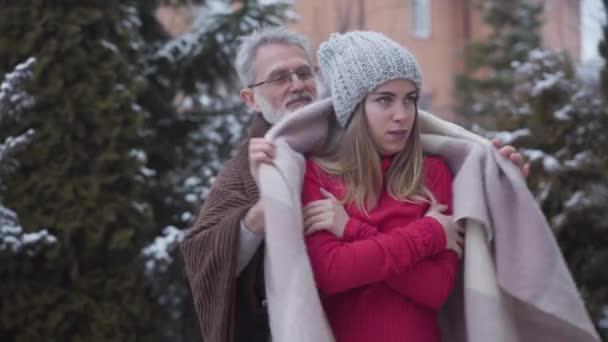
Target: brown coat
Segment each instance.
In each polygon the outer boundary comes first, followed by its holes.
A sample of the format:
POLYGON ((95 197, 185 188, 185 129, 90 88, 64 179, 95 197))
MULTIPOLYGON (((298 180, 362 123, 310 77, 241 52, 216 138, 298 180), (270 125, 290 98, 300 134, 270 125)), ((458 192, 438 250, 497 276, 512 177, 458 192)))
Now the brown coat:
MULTIPOLYGON (((234 157, 227 162, 215 181, 194 225, 187 234, 181 245, 181 250, 183 255, 204 342, 263 341, 267 341, 269 333, 266 308, 263 304, 264 289, 263 276, 263 247, 259 248, 252 260, 237 279, 236 274, 236 263, 240 222, 248 210, 260 197, 256 184, 250 174, 248 160, 248 139, 237 148, 234 157)), ((263 136, 270 127, 260 114, 255 114, 249 130, 249 138, 263 136)))

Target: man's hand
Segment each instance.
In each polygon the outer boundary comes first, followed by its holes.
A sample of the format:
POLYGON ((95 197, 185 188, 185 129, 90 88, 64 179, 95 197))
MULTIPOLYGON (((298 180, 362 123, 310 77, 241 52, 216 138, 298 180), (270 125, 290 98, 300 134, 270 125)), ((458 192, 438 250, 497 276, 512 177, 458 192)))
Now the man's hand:
POLYGON ((324 189, 320 189, 321 193, 326 199, 314 201, 309 203, 304 207, 303 211, 304 227, 305 235, 311 234, 319 230, 327 230, 339 238, 343 237, 344 230, 349 217, 341 203, 329 192, 324 189))
POLYGON ((249 165, 251 174, 255 181, 258 182, 257 172, 259 167, 262 163, 272 164, 274 159, 276 155, 276 146, 264 138, 252 138, 249 142, 249 165))
POLYGON ((264 224, 265 226, 263 208, 261 200, 260 200, 253 205, 246 214, 243 220, 243 225, 249 230, 254 233, 259 234, 264 234, 264 224))
MULTIPOLYGON (((259 188, 258 179, 258 170, 260 165, 264 163, 268 164, 272 164, 276 154, 276 146, 264 138, 252 138, 249 142, 249 147, 248 151, 250 172, 259 188)), ((265 222, 263 208, 260 200, 250 208, 243 219, 243 223, 246 228, 251 231, 258 234, 264 234, 264 228, 265 222)))
POLYGON ((523 157, 518 153, 516 148, 510 145, 504 145, 500 139, 495 138, 491 140, 495 147, 499 149, 499 153, 514 163, 520 168, 523 175, 527 178, 529 174, 530 170, 530 163, 525 163, 523 157))

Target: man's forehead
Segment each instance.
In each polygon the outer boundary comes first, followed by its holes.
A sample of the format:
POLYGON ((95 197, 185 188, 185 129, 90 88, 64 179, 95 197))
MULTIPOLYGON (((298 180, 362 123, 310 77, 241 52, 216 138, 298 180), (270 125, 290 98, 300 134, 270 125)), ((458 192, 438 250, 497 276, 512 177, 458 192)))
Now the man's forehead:
POLYGON ((273 71, 283 69, 288 69, 304 65, 310 65, 305 51, 297 45, 279 44, 269 44, 260 47, 257 52, 254 63, 256 73, 263 73, 268 74, 273 71))

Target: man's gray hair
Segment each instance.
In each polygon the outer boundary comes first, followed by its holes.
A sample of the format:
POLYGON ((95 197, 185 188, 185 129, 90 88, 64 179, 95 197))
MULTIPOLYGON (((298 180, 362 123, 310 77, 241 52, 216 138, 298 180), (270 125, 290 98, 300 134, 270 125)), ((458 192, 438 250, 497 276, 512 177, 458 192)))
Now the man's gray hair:
POLYGON ((290 30, 283 26, 277 26, 275 27, 267 27, 257 30, 250 34, 239 38, 240 44, 238 48, 235 65, 238 76, 244 87, 246 87, 254 83, 256 75, 253 65, 257 51, 260 47, 273 44, 294 45, 300 47, 305 53, 308 62, 312 62, 309 44, 308 40, 301 34, 290 30))

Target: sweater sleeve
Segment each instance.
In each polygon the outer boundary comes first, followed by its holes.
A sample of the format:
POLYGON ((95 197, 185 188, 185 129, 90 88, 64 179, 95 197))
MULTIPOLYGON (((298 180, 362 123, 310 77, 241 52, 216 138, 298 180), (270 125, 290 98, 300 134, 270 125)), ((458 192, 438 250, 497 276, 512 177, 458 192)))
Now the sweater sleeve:
POLYGON ((427 257, 437 254, 445 248, 445 235, 441 226, 434 218, 426 217, 413 222, 409 225, 395 229, 387 233, 379 233, 366 239, 349 242, 340 241, 331 233, 324 231, 314 233, 305 238, 313 271, 318 287, 323 293, 334 294, 381 281, 411 267, 427 257))
MULTIPOLYGON (((450 250, 443 250, 439 254, 425 258, 410 268, 386 279, 386 283, 393 289, 417 304, 433 310, 438 310, 445 302, 449 296, 454 286, 456 280, 458 259, 457 254, 450 250)), ((344 239, 350 241, 367 239, 380 233, 375 227, 356 219, 351 218, 347 224, 345 231, 344 239)))
POLYGON ((244 224, 243 220, 241 219, 238 239, 237 256, 236 275, 238 276, 251 260, 262 242, 264 237, 262 234, 257 234, 249 230, 244 224))
POLYGON ((449 296, 454 287, 457 274, 458 257, 456 253, 450 250, 445 250, 435 256, 430 257, 421 261, 411 269, 403 272, 386 280, 386 283, 393 289, 406 297, 413 302, 435 311, 441 308, 449 296))
MULTIPOLYGON (((310 235, 306 239, 307 249, 318 288, 323 292, 328 294, 342 292, 354 288, 384 280, 388 277, 414 265, 424 258, 438 253, 445 248, 445 234, 442 227, 435 219, 428 217, 420 219, 410 224, 387 233, 379 233, 371 235, 378 230, 352 217, 347 224, 347 230, 354 230, 352 234, 369 234, 368 238, 354 241, 340 240, 330 232, 320 231, 310 235)), ((315 200, 321 199, 320 188, 326 183, 321 179, 322 175, 312 161, 308 161, 303 185, 302 198, 303 205, 315 200)))
MULTIPOLYGON (((386 283, 395 290, 418 304, 433 310, 438 310, 446 301, 454 287, 457 275, 458 261, 457 254, 450 250, 444 250, 438 254, 427 258, 421 261, 412 268, 404 270, 398 274, 387 279, 386 283)), ((440 159, 432 158, 427 165, 428 180, 427 185, 435 196, 438 202, 448 206, 447 214, 452 214, 452 175, 446 164, 440 159)))

